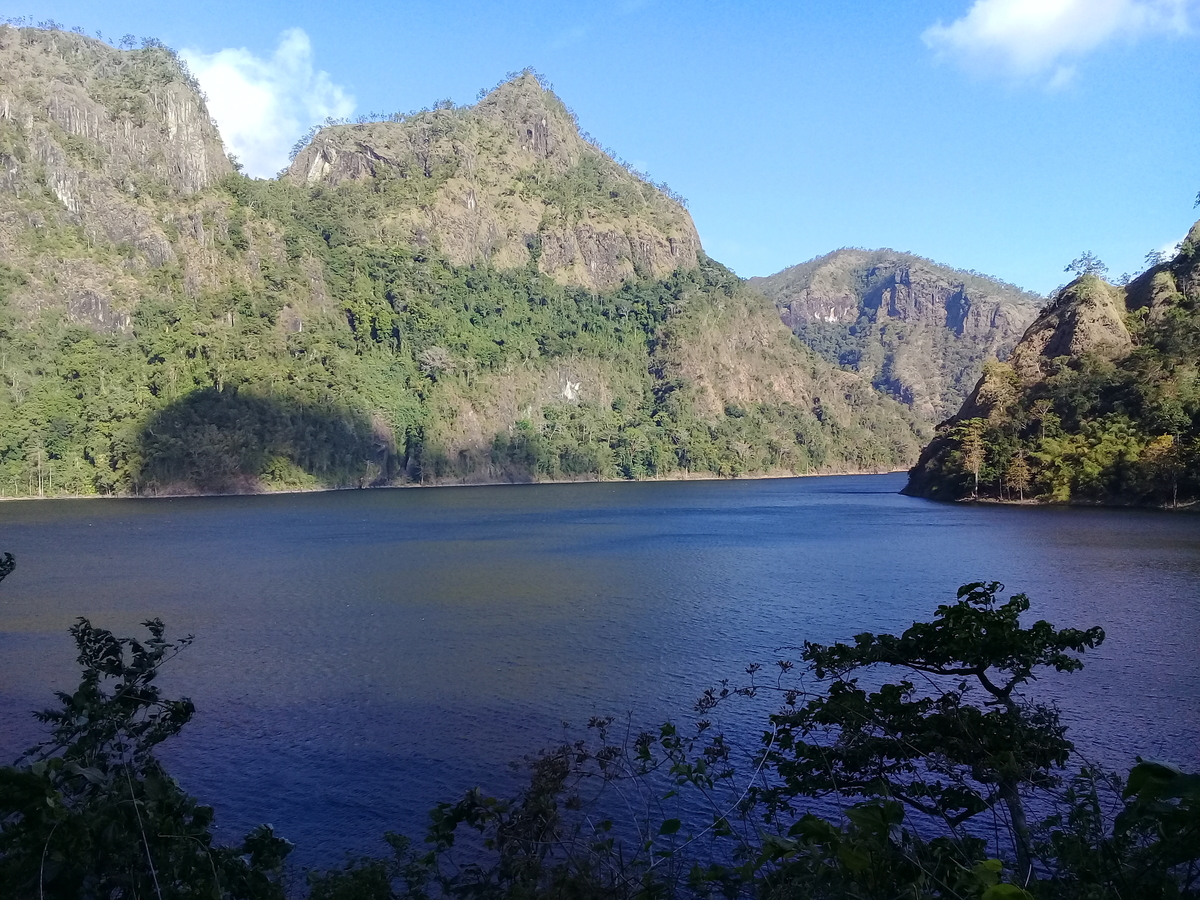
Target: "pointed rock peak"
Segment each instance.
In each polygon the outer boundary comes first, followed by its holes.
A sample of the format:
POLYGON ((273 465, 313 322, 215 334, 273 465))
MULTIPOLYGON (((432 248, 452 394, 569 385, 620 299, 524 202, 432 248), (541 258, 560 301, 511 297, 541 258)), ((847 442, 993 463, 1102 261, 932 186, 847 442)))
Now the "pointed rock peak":
POLYGON ((518 72, 510 73, 486 95, 485 102, 496 98, 522 94, 532 97, 539 97, 545 93, 552 92, 552 87, 545 77, 531 68, 526 68, 518 72))
POLYGON ((1078 357, 1087 352, 1111 358, 1123 356, 1132 348, 1132 340, 1125 321, 1126 310, 1124 289, 1112 286, 1093 274, 1084 274, 1068 285, 1029 328, 1013 352, 1011 360, 1014 369, 1026 383, 1039 381, 1054 370, 1055 360, 1061 357, 1078 357))
POLYGON ((1200 221, 1197 221, 1190 230, 1183 243, 1186 245, 1190 244, 1194 247, 1200 246, 1200 221))
POLYGON ((556 95, 545 78, 528 67, 501 83, 484 97, 475 108, 481 115, 500 123, 511 132, 521 147, 543 158, 564 157, 574 161, 583 142, 575 116, 556 95))
POLYGON ((562 103, 554 93, 550 82, 542 75, 531 68, 527 68, 517 73, 509 73, 505 80, 483 95, 477 107, 481 112, 492 111, 499 111, 530 106, 538 106, 566 110, 562 103))

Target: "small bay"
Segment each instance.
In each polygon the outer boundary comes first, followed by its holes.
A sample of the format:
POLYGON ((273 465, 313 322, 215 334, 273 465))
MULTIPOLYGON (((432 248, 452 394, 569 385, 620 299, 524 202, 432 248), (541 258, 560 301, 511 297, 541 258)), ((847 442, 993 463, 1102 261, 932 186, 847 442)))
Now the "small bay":
MULTIPOLYGON (((516 784, 508 762, 579 731, 590 716, 612 714, 641 728, 686 715, 699 691, 724 677, 737 681, 748 663, 795 657, 801 642, 847 639, 859 631, 895 631, 928 617, 966 581, 997 580, 1033 598, 1031 614, 1060 626, 1103 625, 1109 638, 1079 674, 1039 680, 1030 693, 1058 702, 1081 753, 1116 769, 1127 769, 1136 754, 1200 766, 1200 516, 1155 511, 948 505, 899 496, 903 475, 741 481, 566 484, 146 500, 16 502, 0 504, 0 549, 14 552, 19 568, 0 588, 0 754, 7 763, 41 734, 30 714, 76 683, 69 627, 78 615, 125 635, 159 615, 172 635, 195 634, 195 645, 169 664, 161 682, 168 696, 188 695, 198 706, 194 721, 162 755, 185 788, 216 807, 221 833, 231 839, 264 820, 297 844, 300 863, 336 863, 345 851, 373 850, 385 828, 420 834, 428 807, 476 785, 502 792, 516 784)), ((748 747, 756 738, 752 725, 734 721, 748 747)))

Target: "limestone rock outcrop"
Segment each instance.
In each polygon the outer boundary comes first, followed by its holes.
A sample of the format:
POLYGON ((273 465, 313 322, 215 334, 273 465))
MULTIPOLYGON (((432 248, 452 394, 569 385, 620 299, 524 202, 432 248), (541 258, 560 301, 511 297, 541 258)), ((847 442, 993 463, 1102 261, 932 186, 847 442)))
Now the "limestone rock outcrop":
POLYGON ((1036 314, 1041 297, 975 273, 952 269, 913 255, 887 250, 842 249, 767 277, 750 279, 750 284, 773 300, 783 321, 816 352, 871 379, 875 385, 908 405, 929 427, 956 411, 978 377, 987 358, 1005 358, 1036 314))
MULTIPOLYGON (((155 215, 155 204, 196 195, 233 169, 197 86, 169 49, 153 43, 139 50, 123 51, 82 35, 64 31, 0 26, 0 256, 13 261, 27 251, 19 245, 18 235, 28 227, 47 235, 74 228, 83 244, 108 243, 120 249, 125 269, 157 268, 177 261, 168 233, 172 216, 155 215), (41 204, 43 195, 57 203, 41 204)), ((50 273, 24 301, 38 307, 64 306, 71 318, 104 330, 122 330, 128 323, 127 311, 115 310, 114 274, 83 266, 67 266, 69 273, 50 273)))
POLYGON ((1113 358, 1124 356, 1132 347, 1132 339, 1125 322, 1125 290, 1106 283, 1093 275, 1085 275, 1064 289, 1050 306, 1029 328, 1013 351, 1011 361, 1014 369, 1023 380, 1029 382, 1038 380, 1046 374, 1053 360, 1063 357, 1077 357, 1089 352, 1113 358))
POLYGON ((378 226, 398 242, 433 245, 457 265, 486 260, 503 269, 533 264, 559 282, 606 291, 635 276, 662 277, 678 269, 694 269, 702 250, 694 224, 684 207, 583 139, 570 111, 529 72, 498 87, 473 107, 439 108, 387 121, 325 127, 294 158, 286 178, 297 184, 334 186, 350 181, 399 179, 417 201, 396 205, 378 226))

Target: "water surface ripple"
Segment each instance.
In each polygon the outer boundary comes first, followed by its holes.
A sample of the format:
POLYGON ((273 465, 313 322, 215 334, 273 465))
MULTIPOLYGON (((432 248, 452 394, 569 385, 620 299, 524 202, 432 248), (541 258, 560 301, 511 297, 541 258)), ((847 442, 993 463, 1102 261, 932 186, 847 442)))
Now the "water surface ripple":
POLYGON ((74 684, 73 649, 65 630, 80 614, 122 634, 159 615, 174 634, 195 633, 197 643, 169 666, 163 689, 195 700, 197 717, 164 756, 184 786, 214 806, 229 838, 264 820, 298 843, 299 862, 335 863, 345 851, 374 849, 385 828, 420 833, 428 806, 478 784, 501 791, 513 783, 506 763, 558 738, 564 721, 580 727, 591 714, 628 714, 643 727, 687 709, 702 688, 804 640, 831 641, 865 630, 897 630, 928 616, 964 582, 992 578, 1032 595, 1035 615, 1061 625, 1104 625, 1109 638, 1080 675, 1039 680, 1036 694, 1058 701, 1082 751, 1120 768, 1138 753, 1200 766, 1200 516, 1141 511, 945 505, 899 496, 902 475, 780 480, 519 486, 158 500, 59 501, 0 503, 0 548, 18 556, 18 571, 0 587, 0 758, 11 759, 40 734, 28 712, 74 684))

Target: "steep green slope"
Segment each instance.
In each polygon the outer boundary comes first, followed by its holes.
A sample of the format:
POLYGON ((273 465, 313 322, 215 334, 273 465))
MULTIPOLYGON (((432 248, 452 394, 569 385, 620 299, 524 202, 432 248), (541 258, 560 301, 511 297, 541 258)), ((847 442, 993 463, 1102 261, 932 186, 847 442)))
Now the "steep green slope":
POLYGON ((827 360, 863 375, 877 388, 909 406, 929 429, 957 410, 980 375, 984 359, 1005 357, 1036 314, 1040 297, 991 278, 942 266, 920 257, 890 250, 842 249, 749 283, 774 301, 783 320, 803 342, 827 360))
POLYGON ((1082 276, 1059 294, 1024 335, 1008 363, 990 365, 959 413, 942 428, 911 472, 907 493, 949 500, 975 496, 999 499, 1173 505, 1200 500, 1200 226, 1197 222, 1174 260, 1155 266, 1124 287, 1111 286, 1092 275, 1082 276))
POLYGON ((316 134, 283 179, 259 182, 233 173, 201 101, 170 52, 156 45, 127 53, 62 31, 0 28, 0 151, 8 175, 0 194, 0 490, 12 494, 214 491, 446 481, 888 469, 911 463, 919 449, 909 414, 853 375, 835 370, 795 342, 769 305, 704 254, 685 208, 581 138, 568 110, 529 73, 499 87, 474 108, 440 108, 393 121, 331 127, 316 134))

